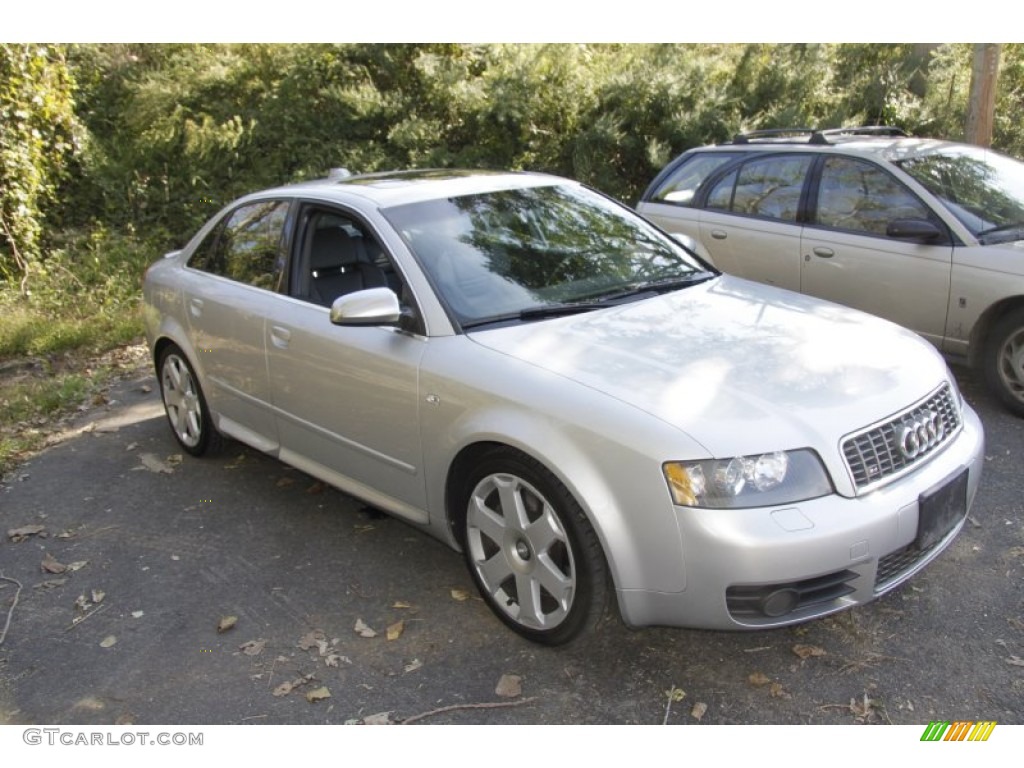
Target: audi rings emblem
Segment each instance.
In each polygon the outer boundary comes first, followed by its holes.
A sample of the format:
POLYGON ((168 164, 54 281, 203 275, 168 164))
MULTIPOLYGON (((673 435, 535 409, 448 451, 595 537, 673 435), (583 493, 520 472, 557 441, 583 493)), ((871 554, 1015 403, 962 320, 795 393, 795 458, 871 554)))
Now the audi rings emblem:
POLYGON ((929 409, 915 414, 897 427, 897 443, 901 453, 906 459, 911 460, 925 453, 940 443, 945 434, 945 422, 938 414, 929 409))

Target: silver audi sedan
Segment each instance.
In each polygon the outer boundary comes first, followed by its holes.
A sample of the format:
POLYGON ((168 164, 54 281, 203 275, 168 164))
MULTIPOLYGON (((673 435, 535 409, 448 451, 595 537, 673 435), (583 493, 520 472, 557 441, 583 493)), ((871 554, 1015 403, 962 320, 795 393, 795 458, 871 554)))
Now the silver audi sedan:
POLYGON ((913 576, 951 544, 964 522, 982 475, 983 429, 935 348, 907 330, 847 308, 722 274, 626 207, 573 181, 545 175, 444 170, 345 176, 263 191, 233 202, 209 221, 187 245, 150 267, 144 283, 144 318, 171 431, 184 450, 199 457, 238 439, 424 530, 462 553, 482 596, 504 624, 533 641, 558 645, 589 629, 611 608, 629 624, 758 630, 804 621, 872 600, 913 576))

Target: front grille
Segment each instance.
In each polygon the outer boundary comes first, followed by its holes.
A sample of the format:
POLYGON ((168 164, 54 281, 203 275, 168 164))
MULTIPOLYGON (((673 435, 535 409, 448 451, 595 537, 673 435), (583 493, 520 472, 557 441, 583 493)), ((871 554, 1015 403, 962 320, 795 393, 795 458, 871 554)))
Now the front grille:
POLYGON ((845 461, 858 491, 874 487, 886 479, 902 473, 923 460, 951 440, 961 426, 960 413, 950 386, 947 382, 929 398, 882 423, 868 428, 845 439, 841 446, 845 461))
POLYGON ((932 546, 923 550, 912 544, 891 553, 879 559, 875 588, 876 594, 883 591, 902 574, 908 571, 931 554, 941 542, 938 542, 932 546))

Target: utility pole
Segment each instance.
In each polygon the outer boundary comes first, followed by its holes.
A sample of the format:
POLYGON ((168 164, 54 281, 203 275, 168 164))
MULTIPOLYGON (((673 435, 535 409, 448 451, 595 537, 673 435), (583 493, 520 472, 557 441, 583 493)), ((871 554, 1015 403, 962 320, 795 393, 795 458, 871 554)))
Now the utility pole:
POLYGON ((999 63, 1000 45, 990 43, 974 44, 973 51, 972 73, 965 131, 966 142, 990 148, 992 141, 996 91, 999 63))

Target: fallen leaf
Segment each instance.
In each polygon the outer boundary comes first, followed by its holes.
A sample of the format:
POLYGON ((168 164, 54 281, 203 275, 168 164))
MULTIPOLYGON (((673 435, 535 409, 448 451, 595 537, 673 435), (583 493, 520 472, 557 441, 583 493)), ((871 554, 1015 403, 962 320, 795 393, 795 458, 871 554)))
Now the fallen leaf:
POLYGON ((281 697, 290 693, 295 686, 289 681, 282 683, 273 690, 272 695, 276 697, 281 697))
POLYGON ((183 454, 172 454, 167 457, 166 461, 169 466, 176 466, 183 461, 183 454))
POLYGON ((134 469, 145 469, 151 472, 158 473, 172 474, 174 470, 171 466, 166 463, 152 453, 141 453, 139 457, 143 467, 137 467, 134 469))
POLYGON ((1020 658, 1015 655, 1011 655, 1011 657, 1004 660, 1008 663, 1015 666, 1020 666, 1024 667, 1024 659, 1020 658))
POLYGON ((374 638, 378 633, 367 625, 362 619, 357 619, 354 629, 354 631, 362 637, 367 638, 374 638))
POLYGON ((69 530, 65 530, 58 534, 57 534, 56 538, 61 539, 66 539, 75 538, 77 534, 74 532, 69 530))
POLYGON ((686 693, 683 689, 673 686, 671 689, 665 692, 666 697, 673 702, 677 702, 681 701, 686 697, 686 693))
POLYGON ((125 712, 120 715, 115 721, 114 725, 134 725, 135 723, 136 717, 133 713, 129 712, 125 712))
POLYGON ((144 384, 139 387, 139 391, 145 394, 147 394, 151 392, 152 391, 152 387, 148 384, 144 384))
POLYGON ((826 651, 818 646, 800 644, 796 644, 792 648, 793 653, 802 659, 806 659, 810 657, 818 657, 826 655, 826 651))
POLYGON ((306 693, 305 697, 308 702, 313 703, 325 699, 330 698, 331 694, 326 686, 322 686, 306 693))
POLYGON ((35 585, 35 588, 48 589, 56 588, 63 585, 67 582, 68 578, 55 579, 47 580, 35 585))
POLYGON ((450 593, 453 600, 460 601, 460 602, 468 600, 471 596, 471 594, 469 591, 462 589, 452 589, 450 593))
POLYGON ((60 574, 68 570, 67 566, 60 563, 47 552, 41 564, 41 568, 43 572, 53 574, 60 574))
POLYGON ((117 639, 114 635, 109 635, 100 642, 100 647, 105 648, 109 648, 116 644, 117 639))
POLYGON ((514 698, 521 695, 521 676, 513 675, 503 674, 499 680, 495 690, 496 695, 506 698, 514 698))
POLYGON ((77 561, 70 563, 66 567, 66 571, 71 572, 78 571, 87 565, 89 561, 77 561))
POLYGON ((760 687, 768 684, 772 681, 767 676, 760 672, 756 672, 748 675, 748 682, 755 687, 760 687))
POLYGON ((28 525, 13 529, 8 529, 7 534, 8 538, 14 543, 18 543, 34 535, 40 534, 45 531, 45 525, 28 525))
POLYGON ((388 641, 393 641, 398 639, 401 635, 404 629, 404 620, 399 620, 399 621, 388 626, 386 632, 386 637, 388 641))
POLYGON ((386 712, 376 713, 363 718, 360 722, 364 725, 389 725, 393 724, 390 711, 386 712))
POLYGON ((248 641, 239 646, 239 650, 248 656, 257 656, 264 650, 266 643, 266 639, 260 639, 248 641))
POLYGON ((317 629, 306 634, 299 640, 298 647, 303 650, 309 650, 319 644, 317 643, 324 641, 325 637, 323 630, 317 629))
POLYGON ((406 602, 402 601, 396 601, 392 606, 392 608, 399 609, 410 609, 414 606, 406 602))
POLYGON ((237 468, 244 462, 245 458, 245 454, 238 455, 232 463, 225 466, 225 469, 232 470, 237 468))
POLYGON ((144 611, 140 610, 136 611, 133 611, 131 614, 132 617, 137 619, 142 617, 143 615, 144 617, 144 611))
POLYGON ((279 487, 285 487, 294 484, 294 479, 289 477, 282 477, 277 481, 276 486, 279 487))
POLYGON ((786 692, 782 684, 774 681, 769 688, 769 695, 774 698, 791 698, 790 694, 786 692))
POLYGON ((306 491, 307 494, 318 494, 323 492, 326 488, 325 484, 321 482, 317 481, 307 488, 306 491))
POLYGON ((127 445, 125 449, 126 451, 130 451, 134 450, 138 447, 138 443, 136 442, 132 442, 127 445))
POLYGON ((91 598, 93 603, 98 604, 104 600, 105 596, 105 592, 98 590, 91 590, 91 598))
POLYGON ((90 603, 84 594, 77 597, 74 603, 75 608, 80 611, 84 611, 88 609, 90 603))
POLYGON ((703 718, 707 711, 707 704, 702 702, 696 702, 692 708, 690 713, 692 717, 699 721, 703 718))
POLYGON ((223 633, 233 628, 237 622, 237 616, 225 616, 220 619, 217 628, 217 633, 223 633))
POLYGON ((403 668, 404 673, 409 673, 419 669, 423 666, 423 662, 418 659, 413 659, 408 665, 407 663, 403 668))

